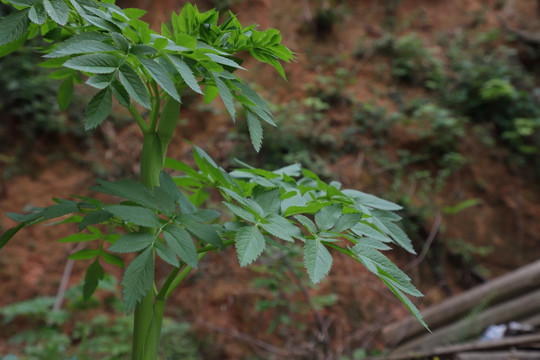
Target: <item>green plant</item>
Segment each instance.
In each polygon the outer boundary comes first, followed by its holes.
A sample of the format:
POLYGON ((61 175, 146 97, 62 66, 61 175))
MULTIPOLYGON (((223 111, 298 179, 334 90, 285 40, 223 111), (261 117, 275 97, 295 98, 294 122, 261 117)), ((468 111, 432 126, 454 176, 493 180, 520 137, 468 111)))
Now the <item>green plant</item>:
MULTIPOLYGON (((217 11, 199 12, 197 7, 187 4, 179 14, 172 13, 172 28, 163 24, 160 34, 150 30, 149 25, 139 19, 145 12, 138 9, 120 9, 113 1, 73 0, 5 0, 18 9, 0 22, 0 51, 5 55, 22 46, 26 40, 40 34, 51 42, 43 50, 47 59, 43 65, 64 71, 64 84, 71 84, 82 73, 90 76, 85 82, 98 90, 87 105, 85 126, 88 130, 99 126, 110 113, 113 99, 129 110, 143 135, 140 180, 100 181, 92 190, 124 199, 119 203, 109 204, 94 198, 77 196, 72 200, 55 199, 56 204, 45 208, 37 208, 26 214, 7 214, 17 225, 0 236, 1 248, 22 228, 60 217, 64 223, 78 223, 79 232, 64 238, 60 242, 86 242, 94 245, 70 255, 71 260, 91 260, 84 280, 83 297, 88 300, 105 274, 101 261, 124 267, 124 261, 116 254, 133 253, 138 254, 125 269, 122 281, 124 310, 127 314, 134 310, 132 360, 157 359, 166 299, 208 252, 220 251, 235 246, 240 266, 245 266, 256 260, 266 248, 279 242, 303 244, 304 265, 311 280, 318 284, 328 273, 332 265, 332 250, 354 258, 379 277, 421 322, 420 314, 405 294, 421 296, 408 277, 378 250, 389 248, 385 243, 393 243, 414 254, 410 240, 396 223, 401 218, 394 213, 400 206, 357 190, 343 189, 338 182, 325 183, 314 173, 294 165, 274 171, 256 169, 246 165, 231 172, 224 171, 203 149, 193 146, 196 167, 165 157, 177 123, 183 94, 190 89, 210 101, 219 95, 234 121, 237 114, 235 100, 244 110, 252 143, 256 151, 261 149, 263 133, 261 121, 274 125, 271 113, 263 100, 233 72, 244 69, 235 54, 245 50, 259 61, 270 64, 285 78, 285 73, 280 62, 293 60, 293 53, 282 44, 278 30, 257 31, 254 26, 243 27, 234 15, 219 24, 217 11), (228 221, 220 221, 221 212, 199 208, 209 196, 209 189, 219 195, 233 217, 228 221), (155 281, 155 261, 162 261, 173 267, 164 281, 155 281), (182 172, 181 176, 174 178, 164 171, 165 167, 182 172), (149 110, 149 119, 145 121, 136 103, 149 110)), ((67 107, 73 90, 67 85, 60 88, 59 99, 62 107, 67 107)))

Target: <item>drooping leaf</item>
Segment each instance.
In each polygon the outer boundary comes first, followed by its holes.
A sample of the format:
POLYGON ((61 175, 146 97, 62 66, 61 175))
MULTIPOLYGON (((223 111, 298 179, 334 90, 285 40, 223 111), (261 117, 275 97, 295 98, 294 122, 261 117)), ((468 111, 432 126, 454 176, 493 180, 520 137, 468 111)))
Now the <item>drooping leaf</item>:
POLYGON ((103 53, 94 53, 79 56, 69 60, 64 63, 64 66, 76 70, 97 74, 105 74, 114 72, 118 68, 119 64, 118 59, 114 55, 103 53))
POLYGON ((136 71, 132 69, 129 65, 124 64, 120 67, 119 72, 119 77, 120 81, 127 91, 132 98, 138 103, 142 106, 148 109, 151 109, 151 104, 149 95, 146 87, 144 83, 139 76, 136 71))
POLYGON ((167 57, 174 66, 179 73, 182 78, 189 87, 194 91, 200 94, 204 94, 203 93, 190 67, 179 57, 171 54, 167 54, 167 57))
POLYGON ((192 238, 190 234, 185 230, 179 226, 175 225, 170 225, 165 228, 164 235, 165 240, 169 246, 180 259, 193 268, 196 268, 198 264, 198 257, 196 248, 192 238))
POLYGON ((251 263, 257 259, 263 251, 265 247, 265 241, 264 237, 260 231, 257 226, 247 226, 238 230, 235 240, 235 244, 239 261, 241 268, 251 263))
POLYGON ((71 102, 73 95, 73 79, 74 78, 70 77, 63 81, 59 87, 57 95, 58 102, 60 109, 60 110, 65 111, 68 107, 71 102))
POLYGON ((147 248, 134 259, 127 267, 122 280, 123 292, 123 303, 126 314, 130 313, 136 305, 152 287, 154 276, 154 254, 152 248, 147 248))
POLYGON ((4 17, 0 23, 0 45, 5 45, 11 43, 20 38, 24 35, 29 25, 28 15, 29 9, 24 9, 12 13, 4 17))
POLYGON ((225 83, 225 82, 218 77, 214 77, 217 88, 225 106, 230 115, 233 120, 234 121, 235 121, 236 115, 236 110, 235 108, 232 94, 229 88, 225 83))
POLYGON ((155 237, 153 234, 141 232, 142 233, 129 233, 119 238, 112 246, 108 248, 108 251, 119 253, 137 252, 142 250, 153 244, 155 237))
POLYGON ((92 190, 102 193, 127 199, 147 208, 158 209, 157 203, 151 191, 145 186, 131 179, 125 179, 114 182, 111 182, 103 180, 98 180, 99 185, 92 187, 92 190))
POLYGON ((112 93, 111 88, 105 88, 97 93, 90 101, 87 106, 86 111, 85 129, 87 130, 92 129, 100 125, 107 117, 110 113, 112 108, 112 93))
POLYGON ((99 262, 99 259, 96 259, 88 268, 86 272, 84 281, 83 290, 83 300, 85 301, 89 300, 97 288, 99 281, 103 279, 105 274, 103 269, 99 262))
POLYGON ((263 135, 263 129, 259 120, 250 110, 246 111, 246 115, 250 137, 251 141, 256 152, 260 151, 262 145, 263 135))
POLYGON ((181 102, 180 98, 177 91, 173 81, 170 76, 167 70, 162 66, 158 63, 152 60, 142 56, 140 56, 139 59, 143 66, 157 83, 161 86, 164 91, 177 101, 181 102))
POLYGON ((312 282, 316 284, 318 283, 327 275, 331 268, 332 264, 332 257, 328 250, 320 240, 317 238, 315 239, 311 239, 306 242, 304 249, 304 263, 309 276, 312 282))
POLYGON ((47 13, 48 13, 52 20, 61 25, 66 25, 69 18, 69 7, 65 4, 64 0, 43 0, 43 5, 47 13))
POLYGON ((156 213, 149 209, 137 206, 121 205, 110 205, 105 207, 105 211, 106 210, 121 219, 127 222, 133 223, 140 226, 150 227, 155 228, 159 227, 160 223, 156 213))

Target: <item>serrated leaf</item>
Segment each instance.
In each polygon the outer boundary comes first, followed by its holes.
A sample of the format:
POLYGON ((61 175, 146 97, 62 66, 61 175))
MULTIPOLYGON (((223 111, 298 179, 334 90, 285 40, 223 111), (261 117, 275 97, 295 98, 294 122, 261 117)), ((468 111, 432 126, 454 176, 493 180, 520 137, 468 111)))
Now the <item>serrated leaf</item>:
POLYGON ((262 145, 263 135, 263 129, 261 124, 258 118, 252 112, 248 110, 246 113, 247 123, 251 141, 256 152, 260 151, 262 145))
POLYGON ((155 237, 153 234, 145 233, 129 233, 119 238, 112 246, 108 248, 108 251, 119 253, 137 252, 142 250, 153 244, 155 237))
POLYGON ((148 248, 136 257, 127 267, 122 280, 123 292, 123 303, 126 314, 131 312, 136 305, 152 287, 154 276, 154 256, 152 248, 148 248))
POLYGON ((283 240, 287 241, 294 242, 294 238, 302 238, 302 234, 299 228, 290 222, 286 219, 276 214, 269 214, 265 219, 268 223, 261 223, 260 226, 266 231, 272 235, 283 240))
POLYGON ((73 79, 74 78, 70 77, 63 81, 59 87, 57 95, 58 103, 61 111, 65 111, 68 107, 71 102, 73 95, 73 79))
POLYGON ((81 233, 75 233, 77 234, 72 234, 62 238, 57 241, 60 242, 65 243, 76 242, 86 242, 96 240, 100 238, 101 237, 95 234, 81 233))
POLYGON ((183 221, 182 223, 191 234, 200 241, 203 241, 220 249, 223 249, 223 245, 222 241, 220 237, 216 231, 212 226, 207 224, 187 221, 183 221))
POLYGON ((319 229, 324 230, 328 230, 334 226, 339 218, 341 217, 342 213, 342 204, 333 204, 323 208, 315 214, 315 221, 319 229))
POLYGON ((79 211, 78 203, 70 201, 62 201, 61 203, 54 205, 50 206, 43 210, 43 216, 44 220, 47 220, 55 218, 66 215, 71 213, 75 213, 79 211))
POLYGON ((102 53, 96 53, 94 54, 90 54, 82 55, 66 61, 63 65, 68 68, 81 71, 86 72, 97 74, 105 74, 114 72, 119 66, 118 59, 114 55, 102 53))
POLYGON ((239 194, 234 191, 224 187, 219 187, 219 189, 242 205, 249 210, 260 217, 264 217, 266 212, 262 209, 260 205, 253 200, 248 198, 246 198, 239 194))
POLYGON ((222 100, 233 121, 235 121, 236 115, 236 110, 235 108, 232 94, 229 88, 225 83, 225 82, 218 77, 214 77, 216 85, 222 100))
POLYGON ((110 86, 112 81, 114 77, 113 73, 109 74, 99 74, 92 76, 87 79, 85 83, 88 85, 101 90, 106 88, 110 86))
POLYGON ((110 34, 114 42, 120 49, 121 50, 126 53, 129 51, 130 45, 130 44, 126 37, 119 33, 114 32, 110 34))
POLYGON ((185 230, 179 226, 175 225, 170 225, 165 228, 164 235, 165 240, 169 246, 180 259, 193 268, 196 268, 198 264, 198 256, 196 248, 192 238, 190 234, 185 230))
POLYGON ((92 40, 84 40, 77 42, 72 42, 62 43, 51 52, 43 56, 46 58, 55 58, 73 55, 105 52, 109 52, 118 51, 117 48, 109 44, 100 41, 92 40))
POLYGON ((105 88, 97 93, 90 101, 87 106, 86 110, 85 129, 88 130, 92 129, 100 125, 107 117, 110 113, 112 108, 112 92, 110 88, 105 88))
POLYGON ((37 3, 39 4, 36 4, 30 8, 28 14, 28 18, 34 23, 38 25, 40 25, 44 24, 47 19, 47 15, 44 7, 42 3, 37 3))
POLYGON ((161 86, 164 91, 177 101, 182 102, 179 96, 173 81, 165 68, 156 62, 152 60, 142 56, 140 56, 139 59, 143 66, 157 83, 161 86))
POLYGON ((173 217, 176 212, 176 205, 174 199, 168 194, 166 190, 158 186, 154 187, 154 196, 160 208, 165 215, 169 217, 173 217))
MULTIPOLYGON (((281 193, 280 189, 272 189, 274 190, 264 191, 259 193, 253 196, 254 201, 259 204, 266 214, 279 214, 281 206, 281 193)), ((271 173, 269 174, 276 175, 271 173)))
POLYGON ((362 236, 364 236, 376 239, 383 242, 392 242, 391 238, 385 234, 375 229, 369 225, 362 222, 359 222, 354 226, 350 229, 356 234, 362 236))
POLYGON ((222 203, 234 214, 242 219, 246 220, 246 221, 254 223, 256 222, 256 218, 255 217, 252 213, 248 211, 243 208, 233 204, 225 202, 222 203))
POLYGON ((43 4, 46 11, 48 13, 52 20, 61 25, 66 25, 69 18, 69 9, 63 0, 43 0, 43 4))
POLYGON ((110 219, 113 215, 110 213, 104 210, 96 210, 98 211, 93 211, 87 214, 79 224, 79 231, 80 231, 84 230, 87 226, 101 223, 105 222, 110 219))
POLYGON ((228 66, 239 69, 246 70, 246 69, 241 66, 234 61, 223 56, 211 53, 206 53, 205 55, 207 56, 213 61, 219 64, 228 66))
POLYGON ((257 259, 263 251, 265 247, 265 241, 264 237, 260 231, 257 226, 247 226, 238 230, 236 236, 235 240, 235 244, 239 261, 241 268, 251 263, 257 259))
MULTIPOLYGON (((160 179, 160 186, 168 195, 175 203, 181 200, 188 201, 185 197, 178 189, 177 185, 169 174, 165 171, 161 171, 159 179, 160 179)), ((190 205, 190 209, 195 210, 195 207, 191 206, 190 205)), ((191 210, 187 212, 192 212, 191 210)), ((167 167, 167 162, 166 165, 167 167)))
POLYGON ((11 43, 20 38, 25 34, 29 26, 28 13, 30 9, 26 9, 14 12, 4 17, 0 23, 0 45, 5 45, 11 43))
POLYGON ((175 267, 179 267, 179 263, 177 258, 173 250, 166 245, 160 242, 156 242, 154 245, 155 251, 156 249, 156 254, 163 260, 171 265, 175 267))
POLYGON ((91 188, 93 190, 102 193, 127 199, 147 208, 158 209, 158 205, 152 193, 148 188, 136 181, 128 179, 112 182, 102 180, 98 180, 99 185, 91 188))
POLYGON ((100 254, 100 250, 99 249, 95 250, 88 249, 85 249, 78 251, 70 255, 69 256, 68 258, 72 260, 86 260, 93 259, 99 255, 100 254))
POLYGON ((114 79, 111 84, 111 88, 113 93, 114 98, 116 99, 119 104, 125 107, 129 108, 131 103, 130 102, 130 98, 129 94, 122 84, 116 79, 114 79))
POLYGON ((171 54, 166 55, 169 60, 174 66, 179 73, 182 78, 189 87, 194 91, 200 94, 204 94, 203 93, 190 67, 179 57, 171 54))
POLYGON ((421 314, 417 307, 398 289, 390 283, 388 282, 384 279, 382 279, 388 287, 398 298, 407 308, 411 313, 425 328, 429 330, 428 326, 427 325, 423 319, 421 314))
POLYGON ((0 249, 7 244, 8 241, 19 231, 27 225, 26 223, 21 223, 16 226, 9 229, 3 233, 0 237, 0 249))
POLYGON ((329 251, 319 239, 309 239, 304 246, 304 263, 309 276, 312 282, 316 284, 320 282, 330 271, 332 264, 332 257, 329 251))
POLYGON ((360 213, 346 213, 348 214, 343 214, 337 221, 334 226, 333 225, 332 231, 339 233, 340 233, 351 228, 357 224, 362 220, 363 215, 360 213))
POLYGON ((294 218, 302 225, 312 234, 316 234, 317 232, 317 228, 313 221, 306 217, 307 216, 299 215, 295 215, 294 218))
POLYGON ((151 104, 147 89, 144 83, 139 76, 136 71, 132 69, 129 65, 124 64, 120 67, 119 72, 119 77, 120 81, 127 91, 132 98, 138 103, 142 106, 148 109, 151 109, 151 104))
POLYGON ((105 207, 105 211, 106 210, 111 213, 115 216, 127 222, 133 223, 137 225, 142 226, 156 228, 160 226, 159 218, 157 217, 156 213, 149 209, 141 207, 136 206, 120 205, 110 205, 105 207))
POLYGON ((84 281, 83 290, 83 300, 85 301, 89 300, 97 288, 99 281, 103 279, 105 274, 103 269, 99 262, 99 259, 96 259, 88 268, 86 272, 84 281))
POLYGON ((365 193, 355 190, 348 189, 343 191, 344 194, 354 199, 364 205, 377 209, 394 211, 403 209, 401 206, 386 200, 382 199, 370 194, 365 193))
POLYGON ((125 8, 123 10, 126 15, 127 16, 131 19, 138 19, 146 14, 147 12, 148 11, 136 8, 125 8))

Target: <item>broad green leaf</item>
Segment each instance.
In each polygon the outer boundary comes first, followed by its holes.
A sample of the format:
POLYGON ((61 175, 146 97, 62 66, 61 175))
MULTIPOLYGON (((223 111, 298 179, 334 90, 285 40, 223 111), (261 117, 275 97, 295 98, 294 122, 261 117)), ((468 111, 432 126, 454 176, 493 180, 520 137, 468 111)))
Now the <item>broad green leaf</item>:
POLYGON ((79 224, 79 231, 81 231, 87 227, 87 226, 101 223, 105 222, 111 218, 112 214, 104 210, 99 210, 88 213, 79 224))
POLYGON ((135 70, 133 70, 129 65, 125 64, 120 67, 119 72, 119 77, 120 81, 127 91, 132 98, 138 103, 142 106, 148 109, 151 109, 151 104, 150 99, 147 88, 135 70))
POLYGON ((129 108, 131 103, 130 102, 130 98, 129 94, 123 85, 115 78, 111 83, 111 87, 114 97, 120 105, 129 108))
POLYGON ((120 197, 134 202, 147 208, 158 209, 158 205, 151 191, 145 186, 131 179, 126 179, 113 182, 102 180, 97 180, 100 185, 92 187, 92 190, 106 194, 120 197))
MULTIPOLYGON (((254 195, 253 198, 255 202, 259 204, 266 214, 279 214, 281 206, 281 194, 280 189, 272 189, 274 190, 264 191, 254 195)), ((271 173, 269 174, 276 175, 271 173)))
POLYGON ((110 34, 114 42, 122 52, 128 53, 130 46, 130 44, 127 38, 121 34, 114 32, 110 34))
POLYGON ((204 94, 203 93, 190 67, 178 56, 168 54, 166 55, 169 60, 174 66, 182 78, 189 87, 194 91, 200 94, 204 94))
POLYGON ((153 234, 146 233, 140 232, 142 233, 130 233, 123 236, 116 241, 112 246, 108 248, 108 251, 119 253, 137 252, 142 250, 153 244, 155 237, 153 234))
POLYGON ((14 12, 4 17, 0 23, 0 45, 5 45, 11 43, 20 38, 25 34, 29 26, 28 13, 30 9, 26 9, 14 12))
POLYGON ((97 93, 90 101, 87 106, 86 111, 85 129, 87 130, 92 129, 100 125, 107 117, 110 113, 112 108, 112 92, 110 88, 105 88, 97 93))
POLYGON ((221 239, 215 229, 210 225, 202 223, 183 221, 182 223, 191 234, 200 241, 203 241, 220 249, 223 249, 223 244, 221 239))
POLYGON ((294 218, 302 225, 313 235, 317 233, 317 229, 315 223, 314 225, 313 221, 306 217, 302 215, 295 215, 294 218))
POLYGON ((247 226, 238 230, 236 236, 235 240, 235 244, 239 261, 241 268, 251 263, 258 258, 263 251, 265 247, 265 241, 264 237, 260 231, 257 226, 247 226))
POLYGON ((61 25, 66 25, 69 18, 69 7, 65 4, 64 0, 43 0, 43 4, 46 11, 48 13, 52 20, 61 25))
POLYGON ((62 242, 86 242, 96 240, 100 238, 101 237, 95 234, 81 233, 77 233, 62 238, 57 241, 62 242))
POLYGON ((68 68, 81 71, 86 72, 97 74, 105 74, 114 72, 118 68, 119 64, 118 59, 114 56, 110 54, 98 53, 90 54, 82 55, 66 61, 63 65, 68 68))
POLYGON ((390 242, 393 240, 390 238, 385 234, 375 229, 371 226, 363 222, 359 222, 354 226, 350 229, 356 234, 362 236, 364 236, 376 239, 383 242, 390 242))
POLYGON ((155 251, 156 249, 156 254, 163 260, 171 265, 175 267, 179 267, 179 263, 177 258, 173 250, 166 245, 158 241, 154 245, 155 251))
POLYGON ((181 102, 180 98, 177 91, 173 81, 170 76, 167 70, 162 66, 156 62, 152 60, 142 56, 140 56, 139 59, 144 67, 153 78, 162 88, 168 94, 177 101, 181 102))
POLYGON ((103 279, 105 274, 103 269, 99 262, 99 259, 96 259, 88 268, 86 272, 84 281, 83 290, 83 300, 86 301, 90 299, 92 295, 95 291, 99 283, 99 280, 103 279))
POLYGON ((71 102, 73 95, 73 79, 74 78, 70 77, 63 81, 59 87, 57 95, 59 106, 62 111, 65 111, 68 107, 71 102))
POLYGON ((136 305, 152 287, 154 276, 154 254, 152 248, 148 248, 136 257, 127 267, 122 280, 123 292, 123 299, 124 309, 126 313, 130 313, 136 305))
POLYGON ((142 226, 156 228, 160 226, 159 218, 157 217, 156 213, 149 209, 141 207, 136 206, 120 205, 110 205, 105 207, 105 211, 106 210, 121 219, 127 222, 133 223, 137 225, 142 226))
POLYGON ((309 276, 312 282, 316 284, 318 283, 327 275, 331 268, 332 264, 332 257, 329 251, 319 239, 311 239, 306 241, 304 249, 304 263, 309 276))
POLYGON ((87 260, 96 258, 100 254, 100 250, 99 249, 95 250, 91 249, 85 249, 78 251, 70 255, 68 258, 72 260, 87 260))
MULTIPOLYGON (((17 50, 23 46, 25 44, 28 34, 26 31, 22 36, 17 39, 16 40, 4 45, 0 45, 0 58, 5 56, 17 50)), ((0 26, 1 28, 1 24, 0 22, 0 26)), ((0 36, 1 38, 1 33, 0 36)))
POLYGON ((333 204, 323 208, 315 214, 315 221, 319 229, 324 230, 328 230, 332 228, 336 224, 337 220, 341 217, 342 213, 342 204, 333 204))
POLYGON ((44 24, 47 19, 47 16, 43 3, 40 3, 36 4, 30 8, 28 14, 28 18, 34 23, 38 25, 40 25, 44 24))
POLYGON ((348 214, 343 214, 337 221, 334 226, 333 225, 332 231, 339 233, 340 233, 351 228, 357 224, 362 220, 363 215, 360 213, 346 213, 348 214))
POLYGON ((257 221, 255 216, 250 212, 248 211, 243 208, 233 204, 225 202, 222 203, 234 214, 242 219, 246 220, 246 221, 254 223, 257 221))
POLYGON ((232 94, 229 88, 225 83, 225 82, 218 77, 214 77, 216 85, 218 89, 220 95, 233 121, 235 121, 236 115, 236 110, 235 108, 232 94))
POLYGON ((268 223, 261 223, 260 226, 266 231, 272 235, 283 240, 293 242, 295 238, 302 238, 302 234, 299 228, 290 222, 286 219, 276 214, 269 214, 265 219, 268 223))
POLYGON ((165 240, 169 246, 180 259, 193 268, 196 268, 198 264, 198 256, 196 247, 190 234, 185 230, 179 226, 175 225, 170 225, 165 228, 164 235, 165 240))
POLYGON ((246 113, 247 123, 251 141, 256 152, 260 151, 262 145, 263 135, 263 129, 258 118, 249 110, 246 113))
POLYGON ((73 42, 62 43, 51 52, 43 56, 46 58, 55 58, 73 55, 82 54, 119 51, 118 49, 112 45, 100 41, 92 40, 84 40, 75 43, 73 42))
POLYGON ((343 193, 364 205, 377 209, 385 210, 389 210, 393 211, 402 209, 402 207, 398 205, 370 194, 368 194, 355 190, 348 189, 343 191, 343 193))

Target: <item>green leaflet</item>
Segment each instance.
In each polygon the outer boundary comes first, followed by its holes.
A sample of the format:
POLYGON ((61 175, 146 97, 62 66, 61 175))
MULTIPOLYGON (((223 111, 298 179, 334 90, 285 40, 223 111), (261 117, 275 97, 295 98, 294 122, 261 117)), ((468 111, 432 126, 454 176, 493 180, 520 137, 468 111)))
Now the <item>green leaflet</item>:
POLYGON ((119 257, 115 255, 107 253, 108 252, 103 251, 100 255, 103 260, 112 265, 115 266, 122 268, 124 268, 124 261, 119 257))
POLYGON ((251 263, 258 258, 263 251, 265 247, 265 241, 264 237, 260 231, 257 226, 245 226, 247 227, 240 228, 237 232, 235 240, 235 244, 239 261, 241 268, 251 263))
POLYGON ((165 228, 164 235, 165 240, 174 253, 183 261, 191 267, 196 268, 198 264, 198 256, 196 247, 190 234, 185 230, 179 226, 175 225, 170 225, 165 228))
POLYGON ((155 236, 152 234, 142 232, 140 233, 130 233, 123 236, 116 241, 108 250, 113 252, 120 253, 138 252, 150 246, 154 243, 155 236))
POLYGON ((175 86, 167 70, 162 66, 156 62, 145 57, 141 56, 138 57, 141 62, 143 66, 153 78, 162 88, 166 92, 174 99, 179 102, 181 101, 175 86))
POLYGON ((100 250, 98 249, 96 250, 84 249, 79 251, 78 251, 70 255, 68 258, 72 260, 87 260, 96 258, 100 254, 100 250))
POLYGON ((83 40, 79 42, 70 42, 62 43, 51 52, 43 56, 46 58, 55 58, 73 55, 93 53, 110 52, 118 51, 119 49, 109 44, 100 41, 94 40, 83 40))
POLYGON ((119 72, 119 78, 121 83, 126 89, 130 96, 138 103, 142 106, 148 109, 151 109, 151 104, 150 99, 147 88, 136 71, 132 69, 129 65, 124 64, 120 67, 119 72))
POLYGON ((68 68, 81 71, 86 72, 97 74, 105 74, 114 72, 119 66, 118 59, 114 56, 110 54, 98 53, 90 54, 82 55, 66 61, 63 65, 68 68))
POLYGON ((214 228, 210 225, 203 223, 198 223, 194 221, 182 221, 182 223, 191 234, 200 241, 202 241, 214 246, 220 249, 224 248, 222 240, 214 228))
POLYGON ((206 53, 207 56, 213 61, 219 64, 228 66, 239 69, 246 70, 246 69, 241 66, 234 61, 225 57, 216 54, 210 53, 206 53))
POLYGON ((87 227, 87 226, 101 223, 105 222, 110 219, 113 215, 110 213, 104 210, 99 210, 88 213, 79 224, 79 226, 78 230, 81 231, 87 227))
POLYGON ((36 4, 30 8, 28 14, 28 18, 34 23, 38 25, 41 25, 45 23, 47 19, 47 14, 44 7, 43 3, 39 3, 37 4, 36 4))
POLYGON ((127 91, 123 85, 115 78, 114 78, 111 83, 111 87, 113 94, 114 98, 116 99, 119 104, 127 108, 129 108, 131 104, 130 99, 130 97, 127 91))
POLYGON ((317 237, 316 239, 307 240, 304 249, 304 263, 309 276, 312 282, 316 284, 318 283, 327 275, 331 268, 332 264, 332 257, 328 250, 317 237))
POLYGON ((250 212, 241 207, 235 205, 230 203, 224 202, 222 203, 234 214, 242 219, 252 223, 256 223, 256 217, 250 212))
POLYGON ((233 97, 231 91, 224 81, 219 78, 220 77, 215 76, 214 79, 220 95, 223 102, 233 121, 235 121, 236 117, 236 110, 234 104, 233 97))
POLYGON ((379 198, 373 195, 364 193, 356 190, 347 189, 343 191, 343 195, 344 194, 356 200, 362 204, 376 209, 385 210, 389 210, 394 211, 403 209, 402 207, 389 201, 379 198))
POLYGON ((4 17, 0 23, 0 45, 5 45, 11 43, 20 38, 24 35, 29 26, 28 15, 29 9, 26 9, 14 12, 4 17))
POLYGON ((64 0, 43 0, 43 4, 46 11, 48 13, 52 20, 61 25, 66 25, 69 18, 69 7, 65 4, 64 0))
POLYGON ((357 224, 362 220, 363 215, 359 213, 346 213, 348 214, 343 214, 337 221, 332 229, 332 231, 339 233, 340 233, 351 228, 357 224))
POLYGON ((175 267, 179 267, 179 263, 177 258, 173 250, 166 245, 158 241, 154 244, 155 251, 156 249, 156 254, 163 260, 171 265, 175 267))
POLYGON ((315 214, 315 221, 319 229, 324 230, 328 230, 334 226, 342 214, 342 204, 333 204, 323 208, 315 214))
POLYGON ((95 291, 99 283, 99 280, 103 279, 105 274, 103 269, 99 262, 97 257, 94 262, 89 266, 86 272, 84 281, 83 290, 83 300, 86 301, 90 299, 92 295, 95 291))
POLYGON ((158 205, 151 191, 143 185, 131 179, 126 179, 113 182, 102 180, 98 180, 99 185, 92 187, 92 190, 102 193, 127 199, 147 208, 158 209, 158 205))
POLYGON ((121 219, 127 222, 135 224, 141 226, 156 228, 160 226, 159 218, 157 217, 156 213, 149 209, 137 206, 119 205, 110 205, 105 207, 105 211, 106 210, 121 219))
POLYGON ((69 77, 63 81, 59 87, 57 97, 60 110, 65 111, 68 107, 71 102, 73 95, 73 77, 69 77))
POLYGON ((127 267, 122 280, 123 292, 123 299, 124 309, 126 313, 130 313, 136 305, 151 288, 154 280, 154 254, 152 248, 147 248, 134 259, 127 267))
POLYGON ((179 73, 182 78, 189 87, 194 91, 200 94, 204 94, 203 93, 190 67, 178 56, 168 54, 166 55, 169 60, 174 66, 179 73))
POLYGON ((247 110, 246 113, 248 128, 250 136, 254 149, 258 152, 260 151, 262 145, 263 135, 263 129, 259 120, 250 110, 247 110))
POLYGON ((294 238, 303 238, 302 234, 299 228, 291 223, 286 219, 276 214, 270 214, 264 218, 268 223, 261 223, 260 226, 266 231, 272 235, 285 241, 294 242, 294 238))
POLYGON ((109 88, 105 88, 97 93, 90 101, 87 106, 86 110, 86 114, 85 129, 87 130, 92 129, 100 125, 107 117, 109 115, 112 108, 112 90, 109 88))

